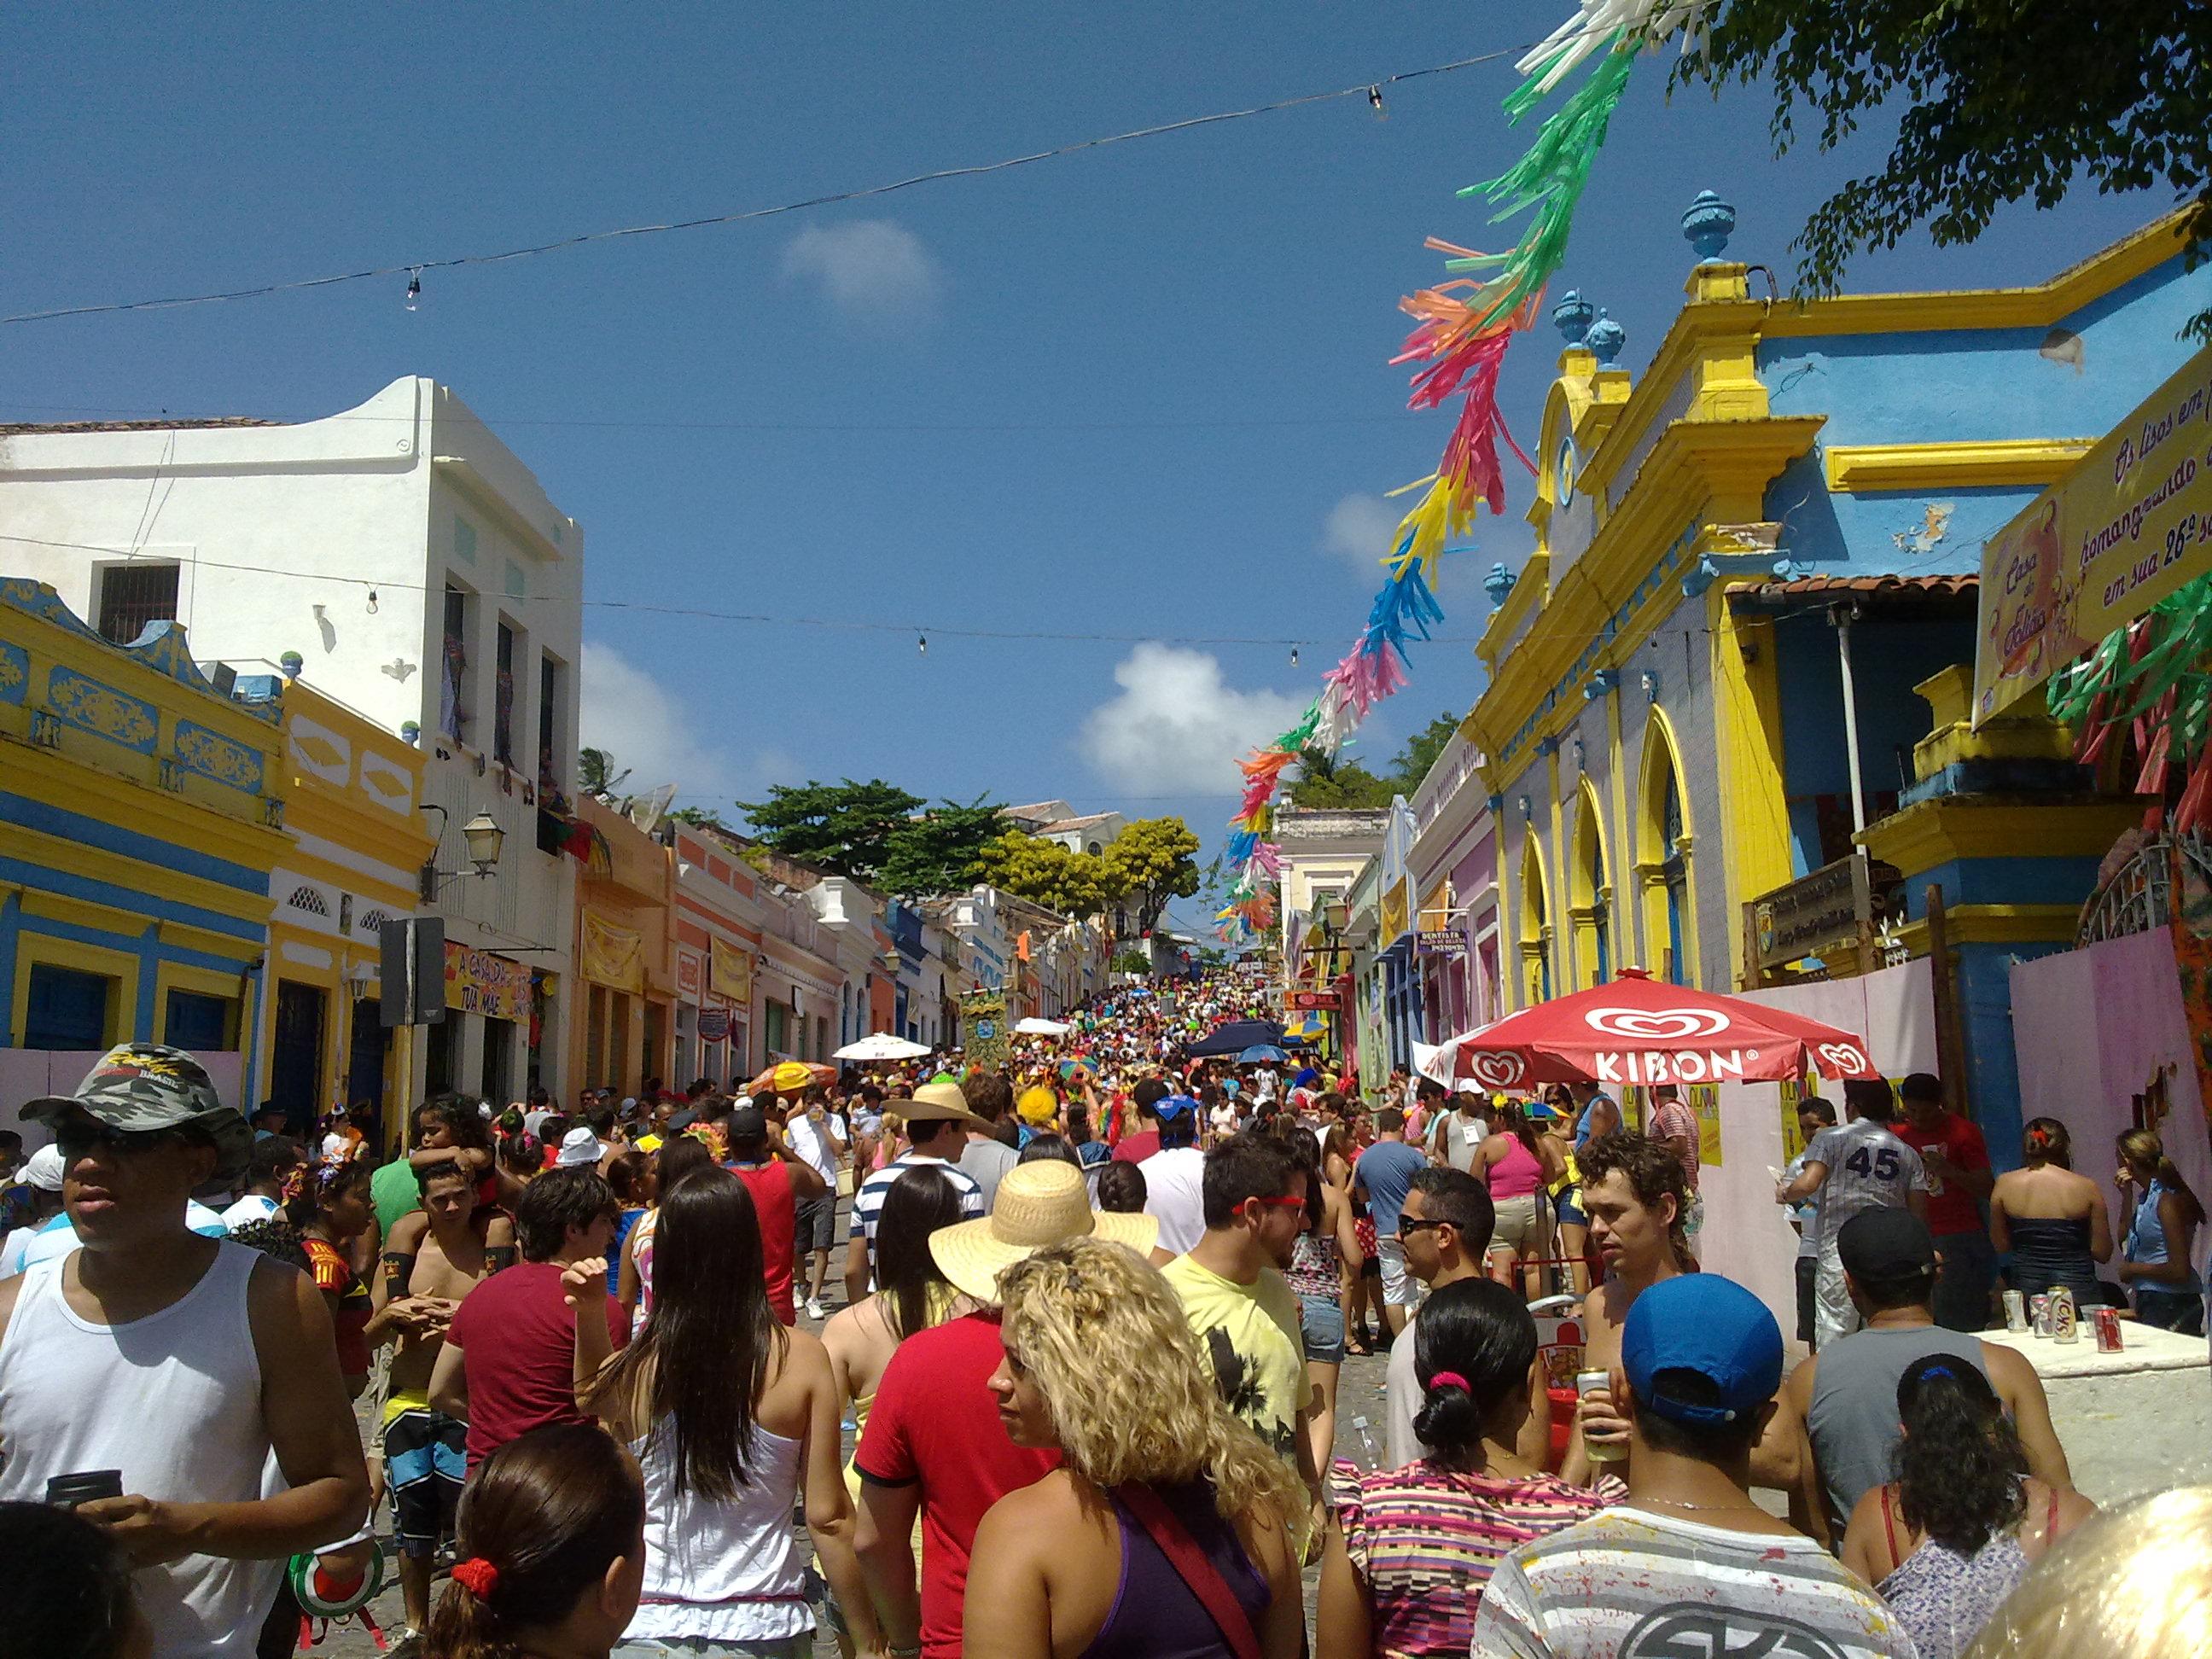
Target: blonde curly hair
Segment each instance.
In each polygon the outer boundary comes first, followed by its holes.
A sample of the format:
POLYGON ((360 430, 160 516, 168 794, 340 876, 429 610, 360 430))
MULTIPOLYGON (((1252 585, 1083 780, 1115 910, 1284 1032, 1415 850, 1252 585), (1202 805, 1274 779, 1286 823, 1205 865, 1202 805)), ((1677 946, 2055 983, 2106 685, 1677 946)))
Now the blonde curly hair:
POLYGON ((1169 1486, 1206 1476, 1224 1518, 1258 1513, 1281 1525, 1294 1523, 1306 1510, 1304 1490, 1288 1466, 1223 1404, 1176 1297, 1157 1270, 1123 1245, 1081 1237, 1045 1248, 1003 1270, 999 1280, 1004 1344, 1012 1366, 1035 1382, 1050 1408, 1066 1467, 1103 1489, 1130 1482, 1169 1486))

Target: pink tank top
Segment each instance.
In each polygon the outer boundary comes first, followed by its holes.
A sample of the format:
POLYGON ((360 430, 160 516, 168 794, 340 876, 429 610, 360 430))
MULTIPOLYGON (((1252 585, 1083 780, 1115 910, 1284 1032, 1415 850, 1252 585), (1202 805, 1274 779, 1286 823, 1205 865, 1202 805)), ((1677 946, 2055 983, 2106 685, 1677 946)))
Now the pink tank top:
POLYGON ((1487 1170, 1487 1184, 1493 1200, 1530 1196, 1542 1182, 1541 1163, 1516 1136, 1509 1133, 1505 1137, 1508 1143, 1507 1154, 1487 1170))

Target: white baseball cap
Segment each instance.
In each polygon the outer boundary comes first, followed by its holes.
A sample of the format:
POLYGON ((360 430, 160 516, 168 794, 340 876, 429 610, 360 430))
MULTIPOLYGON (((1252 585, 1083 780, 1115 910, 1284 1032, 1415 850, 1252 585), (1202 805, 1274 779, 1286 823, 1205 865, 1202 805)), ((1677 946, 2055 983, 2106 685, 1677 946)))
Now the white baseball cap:
POLYGON ((597 1164, 605 1155, 605 1148, 591 1128, 580 1126, 568 1130, 563 1138, 556 1158, 556 1167, 570 1167, 597 1164))
POLYGON ((44 1191, 57 1192, 62 1190, 64 1163, 58 1146, 51 1144, 37 1150, 31 1155, 23 1169, 22 1179, 29 1186, 44 1191))

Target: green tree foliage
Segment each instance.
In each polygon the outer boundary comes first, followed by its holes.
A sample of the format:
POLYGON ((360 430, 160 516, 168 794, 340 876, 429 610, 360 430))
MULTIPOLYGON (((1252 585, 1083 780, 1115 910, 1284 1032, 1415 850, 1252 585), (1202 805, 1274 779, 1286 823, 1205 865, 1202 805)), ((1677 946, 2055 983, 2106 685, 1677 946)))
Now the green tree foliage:
POLYGON ((617 770, 617 763, 610 751, 586 745, 579 750, 577 776, 579 792, 611 803, 631 774, 630 769, 625 768, 617 770))
POLYGON ((1151 970, 1151 957, 1146 951, 1132 946, 1116 951, 1109 965, 1112 972, 1135 975, 1148 975, 1151 970))
POLYGON ((727 831, 730 827, 716 810, 694 805, 687 805, 672 809, 667 816, 673 820, 699 828, 707 828, 727 831))
POLYGON ((1126 896, 1135 903, 1138 933, 1150 933, 1171 899, 1197 893, 1201 875, 1194 857, 1202 844, 1180 817, 1166 817, 1131 822, 1099 854, 1117 899, 1126 896))
POLYGON ((907 822, 894 831, 887 845, 887 854, 877 873, 877 883, 884 890, 902 896, 935 896, 963 890, 980 880, 985 849, 1003 830, 1002 805, 979 800, 964 805, 948 801, 907 822))
POLYGON ((1005 830, 982 849, 981 878, 996 888, 1077 920, 1094 915, 1122 896, 1101 855, 1073 852, 1057 842, 1014 830, 1005 830))
POLYGON ((1433 719, 1426 726, 1409 738, 1396 763, 1395 773, 1401 793, 1409 795, 1417 788, 1459 728, 1460 717, 1444 712, 1433 719))
MULTIPOLYGON (((2163 186, 2188 205, 2191 264, 2212 245, 2212 7, 2159 0, 1863 0, 1807 5, 1801 0, 1729 0, 1713 17, 1704 51, 1683 57, 1674 73, 1677 82, 1773 82, 1778 102, 1770 126, 1778 154, 1796 142, 1801 106, 1818 116, 1818 148, 1826 152, 1850 137, 1869 113, 1896 96, 1905 104, 1885 166, 1843 186, 1814 210, 1797 240, 1802 289, 1832 293, 1853 254, 1891 246, 1923 223, 1937 246, 1973 241, 2001 204, 2027 198, 2048 209, 2081 179, 2108 192, 2163 186)), ((2212 320, 2212 311, 2193 319, 2190 331, 2202 337, 2212 320)))
POLYGON ((766 802, 737 804, 750 817, 756 836, 763 844, 787 856, 864 881, 872 881, 889 858, 894 837, 925 803, 923 799, 879 779, 860 784, 848 779, 835 785, 812 781, 802 786, 772 785, 766 802))
POLYGON ((1407 741, 1384 775, 1378 775, 1356 760, 1333 759, 1317 750, 1306 750, 1301 755, 1298 777, 1288 785, 1286 792, 1292 805, 1302 808, 1377 809, 1388 806, 1395 795, 1411 796, 1459 726, 1461 717, 1443 712, 1407 741))

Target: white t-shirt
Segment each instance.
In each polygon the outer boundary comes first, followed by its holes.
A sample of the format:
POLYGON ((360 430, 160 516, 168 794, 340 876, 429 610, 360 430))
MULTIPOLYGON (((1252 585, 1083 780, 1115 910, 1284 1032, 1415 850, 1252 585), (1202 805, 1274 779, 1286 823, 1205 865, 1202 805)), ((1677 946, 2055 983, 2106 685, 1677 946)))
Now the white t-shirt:
POLYGON ((226 1231, 234 1231, 243 1226, 269 1219, 277 1212, 278 1206, 275 1200, 258 1194, 248 1194, 235 1201, 221 1213, 220 1218, 226 1231))
MULTIPOLYGON (((0 1249, 0 1278, 11 1277, 40 1262, 64 1256, 81 1247, 79 1239, 66 1212, 56 1215, 35 1232, 25 1228, 10 1236, 4 1249, 0 1249)), ((188 1197, 185 1218, 190 1231, 206 1237, 226 1237, 230 1229, 222 1216, 188 1197)))
POLYGON ((1826 1176, 1818 1194, 1818 1248, 1822 1254, 1833 1253, 1840 1228, 1855 1215, 1878 1207, 1905 1207, 1910 1189, 1930 1190, 1932 1184, 1917 1152, 1878 1121, 1862 1118, 1822 1130, 1807 1147, 1804 1161, 1826 1165, 1826 1176))
MULTIPOLYGON (((812 1121, 803 1114, 793 1114, 787 1126, 791 1145, 802 1160, 823 1176, 832 1197, 836 1194, 839 1176, 839 1163, 826 1134, 817 1128, 812 1121)), ((824 1121, 830 1133, 849 1146, 850 1139, 845 1120, 838 1115, 824 1112, 824 1121)))
POLYGON ((1388 1468, 1399 1468, 1424 1456, 1426 1451, 1413 1429, 1423 1402, 1423 1392, 1418 1381, 1415 1328, 1419 1316, 1417 1309, 1409 1315, 1404 1328, 1392 1342, 1386 1364, 1385 1425, 1388 1468))
POLYGON ((1141 1161, 1139 1166, 1146 1182, 1146 1212, 1159 1220, 1158 1247, 1179 1255, 1193 1249, 1205 1233, 1202 1184, 1205 1154, 1196 1147, 1185 1146, 1162 1151, 1141 1161))
POLYGON ((1471 1652, 1519 1659, 1655 1659, 1680 1654, 1826 1656, 1826 1659, 1918 1659, 1913 1640, 1887 1607, 1816 1542, 1803 1536, 1740 1533, 1622 1505, 1522 1547, 1499 1562, 1478 1607, 1471 1652))

